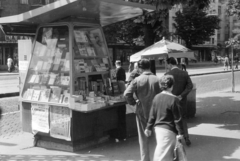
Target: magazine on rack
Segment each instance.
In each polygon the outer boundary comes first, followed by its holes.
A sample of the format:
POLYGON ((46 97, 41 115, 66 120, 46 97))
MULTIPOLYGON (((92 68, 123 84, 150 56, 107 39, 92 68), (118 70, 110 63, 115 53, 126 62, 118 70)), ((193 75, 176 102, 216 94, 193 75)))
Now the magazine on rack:
POLYGON ((88 41, 88 39, 84 31, 76 30, 74 30, 74 33, 75 39, 77 43, 87 43, 88 41))
POLYGON ((31 100, 32 98, 32 94, 33 96, 34 89, 29 89, 26 91, 27 95, 26 93, 26 98, 24 99, 31 100))
POLYGON ((51 91, 51 89, 43 89, 41 92, 40 98, 39 101, 44 102, 48 102, 50 97, 51 91))
POLYGON ((34 101, 38 101, 41 93, 41 90, 34 90, 32 96, 31 100, 34 101))
POLYGON ((43 44, 47 44, 46 40, 48 40, 52 38, 52 36, 53 30, 52 32, 53 28, 51 27, 47 28, 43 28, 42 41, 43 44))
POLYGON ((62 89, 60 87, 54 86, 50 86, 50 87, 52 91, 51 95, 50 93, 50 98, 49 102, 51 102, 58 103, 60 98, 62 89))

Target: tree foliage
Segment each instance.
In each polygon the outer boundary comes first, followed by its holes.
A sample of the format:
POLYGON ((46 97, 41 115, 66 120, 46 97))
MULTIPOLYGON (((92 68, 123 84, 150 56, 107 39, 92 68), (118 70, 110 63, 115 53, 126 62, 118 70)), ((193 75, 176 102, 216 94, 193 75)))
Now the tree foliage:
POLYGON ((133 45, 136 44, 143 44, 140 42, 144 42, 145 46, 150 46, 155 42, 161 39, 162 36, 168 37, 169 35, 168 30, 168 26, 167 22, 169 10, 175 5, 179 5, 181 4, 185 6, 195 6, 199 9, 206 8, 209 4, 211 0, 129 0, 129 1, 143 4, 147 4, 156 6, 156 11, 149 13, 143 10, 143 14, 140 16, 133 19, 122 22, 104 27, 104 31, 108 42, 111 40, 118 42, 123 42, 128 43, 133 45))
POLYGON ((215 29, 219 29, 219 25, 220 19, 216 16, 208 16, 207 13, 202 10, 200 10, 195 6, 191 6, 193 7, 186 7, 181 11, 183 12, 178 11, 176 14, 176 17, 174 17, 176 23, 173 24, 176 29, 176 30, 175 34, 182 38, 185 42, 187 47, 191 49, 192 45, 203 44, 204 42, 209 40, 210 36, 214 35, 215 31, 215 29))
POLYGON ((238 16, 240 19, 240 0, 229 0, 227 4, 227 12, 229 16, 238 16))

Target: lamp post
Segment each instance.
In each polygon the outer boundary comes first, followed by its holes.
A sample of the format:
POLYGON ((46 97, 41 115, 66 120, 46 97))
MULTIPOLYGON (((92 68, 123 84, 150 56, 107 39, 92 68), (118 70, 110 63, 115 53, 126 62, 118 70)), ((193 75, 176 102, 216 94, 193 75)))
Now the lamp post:
POLYGON ((240 43, 239 41, 234 39, 235 38, 230 38, 227 42, 226 40, 227 47, 231 48, 230 49, 231 59, 231 64, 232 78, 232 92, 235 92, 235 84, 234 73, 233 60, 234 62, 233 51, 234 47, 238 46, 240 43))

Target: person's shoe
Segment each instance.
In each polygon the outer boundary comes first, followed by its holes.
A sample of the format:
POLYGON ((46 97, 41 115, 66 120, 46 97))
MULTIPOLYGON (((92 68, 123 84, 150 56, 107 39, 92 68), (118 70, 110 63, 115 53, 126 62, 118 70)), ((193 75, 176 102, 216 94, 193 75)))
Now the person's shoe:
POLYGON ((191 140, 190 142, 189 138, 185 138, 185 142, 187 146, 190 146, 191 144, 191 140))

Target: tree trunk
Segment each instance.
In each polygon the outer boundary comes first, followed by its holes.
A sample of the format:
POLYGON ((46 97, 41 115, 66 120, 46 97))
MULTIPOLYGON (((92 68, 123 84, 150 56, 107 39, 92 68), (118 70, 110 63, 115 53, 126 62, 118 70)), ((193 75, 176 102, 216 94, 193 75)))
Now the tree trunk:
POLYGON ((147 47, 153 44, 154 42, 155 36, 152 26, 149 24, 144 24, 144 39, 145 47, 147 47))

